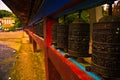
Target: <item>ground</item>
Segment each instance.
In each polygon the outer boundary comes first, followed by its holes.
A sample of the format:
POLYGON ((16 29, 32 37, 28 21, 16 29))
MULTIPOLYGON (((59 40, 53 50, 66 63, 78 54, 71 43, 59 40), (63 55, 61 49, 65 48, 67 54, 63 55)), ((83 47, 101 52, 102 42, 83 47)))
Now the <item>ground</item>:
MULTIPOLYGON (((12 48, 10 49, 15 49, 16 51, 15 56, 12 57, 12 65, 13 67, 8 70, 7 74, 4 75, 6 76, 2 76, 5 78, 0 78, 0 80, 4 79, 3 80, 7 79, 8 80, 8 79, 11 80, 45 80, 45 71, 44 54, 39 48, 39 51, 34 53, 33 51, 32 44, 29 43, 29 41, 28 36, 24 33, 26 32, 18 31, 16 32, 6 32, 0 33, 0 44, 8 45, 8 47, 12 48)), ((5 60, 9 62, 7 63, 10 63, 10 61, 8 61, 8 59, 5 60)), ((9 64, 8 67, 5 68, 9 68, 9 64)), ((0 65, 2 66, 1 63, 0 65)))

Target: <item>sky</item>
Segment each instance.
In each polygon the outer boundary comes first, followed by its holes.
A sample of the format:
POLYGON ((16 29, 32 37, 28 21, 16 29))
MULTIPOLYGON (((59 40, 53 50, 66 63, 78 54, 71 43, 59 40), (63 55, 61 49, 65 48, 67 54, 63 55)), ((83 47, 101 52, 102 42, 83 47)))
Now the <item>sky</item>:
POLYGON ((12 12, 2 1, 3 0, 0 0, 0 10, 6 10, 12 12))

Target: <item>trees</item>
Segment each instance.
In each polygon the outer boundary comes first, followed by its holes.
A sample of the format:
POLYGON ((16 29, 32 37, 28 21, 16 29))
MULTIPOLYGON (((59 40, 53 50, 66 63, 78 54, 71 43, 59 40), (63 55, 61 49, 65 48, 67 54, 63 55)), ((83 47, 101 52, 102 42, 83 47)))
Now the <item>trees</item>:
POLYGON ((14 28, 18 28, 22 26, 22 22, 20 20, 14 13, 4 10, 0 10, 0 18, 6 17, 10 17, 14 19, 15 20, 14 27, 10 29, 13 31, 16 29, 14 28))
POLYGON ((12 18, 14 18, 15 22, 14 27, 15 25, 15 29, 16 28, 22 27, 22 23, 20 19, 14 14, 12 12, 12 18))
POLYGON ((11 12, 4 10, 0 10, 0 18, 7 17, 9 17, 13 14, 11 12))
POLYGON ((59 23, 65 23, 63 22, 67 23, 71 23, 75 20, 79 19, 79 17, 86 22, 89 22, 89 14, 87 10, 82 10, 84 11, 79 12, 81 13, 77 12, 73 13, 68 15, 67 14, 64 21, 64 16, 59 18, 59 23))

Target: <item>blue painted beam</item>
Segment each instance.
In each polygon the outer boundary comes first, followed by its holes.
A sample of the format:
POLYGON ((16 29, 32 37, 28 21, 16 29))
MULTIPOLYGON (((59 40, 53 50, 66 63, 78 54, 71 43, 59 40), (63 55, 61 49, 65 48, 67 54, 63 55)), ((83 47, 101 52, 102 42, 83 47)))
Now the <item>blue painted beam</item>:
POLYGON ((113 0, 85 0, 85 1, 75 6, 74 6, 71 8, 61 12, 61 13, 54 15, 53 18, 57 18, 64 15, 75 12, 76 11, 77 11, 81 10, 86 9, 97 6, 107 3, 110 1, 115 1, 113 0))
POLYGON ((74 0, 45 0, 41 8, 36 15, 32 20, 32 22, 28 25, 31 25, 41 19, 51 14, 62 7, 72 2, 74 0))
MULTIPOLYGON (((73 58, 69 58, 70 61, 72 62, 82 70, 92 77, 96 80, 103 80, 101 78, 92 72, 90 72, 86 71, 85 67, 80 63, 79 63, 75 60, 73 58)), ((61 55, 65 56, 65 52, 64 52, 59 49, 56 51, 60 52, 61 55)))
MULTIPOLYGON (((33 19, 31 19, 31 23, 30 21, 29 26, 33 24, 39 20, 41 20, 43 18, 52 14, 56 11, 62 8, 66 5, 72 2, 74 0, 45 0, 41 8, 33 19)), ((79 3, 79 4, 72 7, 63 11, 62 11, 59 13, 52 16, 49 17, 57 18, 64 15, 74 12, 79 10, 86 9, 100 5, 104 4, 108 2, 114 1, 116 0, 86 0, 84 1, 79 3)))

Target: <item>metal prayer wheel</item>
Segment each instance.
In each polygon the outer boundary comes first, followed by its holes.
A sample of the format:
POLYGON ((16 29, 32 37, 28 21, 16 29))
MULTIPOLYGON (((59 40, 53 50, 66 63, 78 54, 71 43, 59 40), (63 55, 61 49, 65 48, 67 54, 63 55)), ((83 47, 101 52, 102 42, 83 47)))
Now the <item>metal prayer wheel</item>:
POLYGON ((37 28, 39 28, 38 24, 35 24, 34 27, 34 33, 37 35, 39 35, 39 29, 37 28))
POLYGON ((39 26, 38 30, 39 28, 39 35, 40 37, 44 37, 43 32, 43 24, 44 23, 40 22, 38 28, 39 26))
POLYGON ((32 31, 33 30, 32 27, 29 27, 29 30, 32 31))
POLYGON ((59 24, 57 23, 55 24, 53 24, 52 29, 52 44, 57 45, 57 26, 59 26, 59 24))
POLYGON ((70 23, 69 30, 68 45, 68 52, 70 56, 77 57, 84 57, 89 56, 88 51, 89 53, 89 47, 90 33, 90 25, 89 24, 85 22, 80 19, 76 21, 74 21, 71 25, 70 23))
POLYGON ((111 79, 115 80, 119 78, 120 80, 120 18, 118 17, 112 16, 109 16, 105 17, 101 19, 100 18, 100 22, 96 23, 93 24, 93 37, 92 52, 93 52, 92 57, 92 64, 93 72, 104 78, 106 78, 106 80, 111 80, 111 79))
POLYGON ((68 28, 69 28, 67 24, 62 23, 61 25, 60 23, 58 27, 57 25, 57 48, 59 48, 66 52, 67 52, 68 48, 68 28))
POLYGON ((35 25, 34 30, 35 34, 41 37, 43 37, 43 26, 41 22, 36 24, 35 25))

